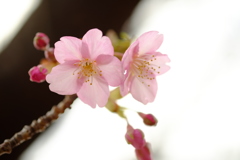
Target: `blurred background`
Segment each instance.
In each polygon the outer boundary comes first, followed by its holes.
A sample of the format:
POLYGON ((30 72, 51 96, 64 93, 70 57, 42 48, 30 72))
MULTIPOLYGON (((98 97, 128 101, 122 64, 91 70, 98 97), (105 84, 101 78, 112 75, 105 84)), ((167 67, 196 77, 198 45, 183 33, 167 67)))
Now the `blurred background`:
MULTIPOLYGON (((143 129, 147 141, 151 143, 154 160, 240 160, 240 104, 239 100, 240 90, 240 31, 240 13, 238 0, 130 0, 112 1, 108 0, 102 1, 88 0, 24 0, 20 2, 13 0, 7 2, 0 0, 0 18, 1 22, 0 29, 0 110, 0 141, 11 137, 15 132, 20 131, 25 124, 30 124, 32 120, 46 113, 53 105, 58 103, 63 97, 50 92, 47 83, 38 84, 30 82, 27 72, 32 66, 37 65, 43 56, 42 52, 35 50, 32 44, 32 40, 36 32, 43 32, 49 35, 51 42, 51 47, 61 36, 68 35, 78 37, 82 37, 86 31, 92 28, 100 28, 105 34, 108 29, 113 29, 117 31, 125 31, 133 37, 137 37, 147 31, 156 30, 164 34, 164 42, 158 51, 169 55, 171 70, 158 78, 159 90, 155 102, 144 106, 135 100, 129 95, 118 102, 123 106, 147 113, 152 113, 159 119, 158 127, 147 127, 143 125, 140 119, 136 114, 129 112, 130 122, 135 128, 143 129)), ((0 159, 39 160, 62 159, 84 159, 93 160, 98 159, 113 160, 136 160, 133 147, 126 143, 124 137, 126 130, 126 122, 103 108, 93 109, 76 100, 71 109, 62 115, 47 131, 15 148, 12 154, 0 156, 0 159)))

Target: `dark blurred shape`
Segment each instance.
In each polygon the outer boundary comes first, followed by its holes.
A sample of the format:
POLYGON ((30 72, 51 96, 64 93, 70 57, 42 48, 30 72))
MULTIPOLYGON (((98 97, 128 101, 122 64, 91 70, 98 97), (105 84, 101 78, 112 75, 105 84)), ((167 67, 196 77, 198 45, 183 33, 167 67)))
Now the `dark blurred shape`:
MULTIPOLYGON (((99 28, 105 34, 108 29, 113 29, 117 32, 120 32, 123 24, 130 15, 139 0, 106 0, 102 1, 96 0, 43 0, 39 7, 31 16, 13 40, 0 55, 0 128, 0 144, 6 139, 12 137, 14 133, 20 131, 24 125, 30 124, 32 120, 36 119, 40 116, 44 115, 47 111, 51 109, 52 105, 56 104, 64 97, 49 91, 47 82, 39 84, 35 83, 29 81, 28 70, 32 67, 39 64, 40 59, 44 57, 43 51, 37 51, 33 46, 33 38, 37 32, 42 32, 47 34, 51 39, 50 43, 52 47, 61 36, 69 35, 70 36, 82 37, 90 28, 99 28)), ((33 140, 32 139, 15 148, 11 155, 4 155, 0 157, 1 160, 16 160, 21 153, 33 140)))

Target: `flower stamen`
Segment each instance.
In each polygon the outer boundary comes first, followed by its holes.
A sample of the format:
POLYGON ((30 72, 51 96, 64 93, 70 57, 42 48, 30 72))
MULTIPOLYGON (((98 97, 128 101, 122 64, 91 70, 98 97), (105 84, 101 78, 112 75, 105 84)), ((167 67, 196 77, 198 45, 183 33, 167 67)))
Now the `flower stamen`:
MULTIPOLYGON (((152 80, 155 79, 155 75, 160 73, 157 69, 161 68, 152 62, 158 60, 155 57, 155 55, 142 55, 144 56, 139 56, 135 57, 131 67, 132 69, 132 73, 135 75, 137 75, 137 78, 152 80)), ((149 84, 148 86, 150 86, 149 84)))
POLYGON ((83 59, 78 62, 73 64, 78 67, 77 68, 73 73, 73 76, 77 70, 78 72, 77 71, 78 76, 78 80, 79 79, 83 77, 85 82, 90 84, 91 86, 93 83, 93 76, 102 76, 102 72, 96 64, 96 61, 92 61, 88 59, 83 59))

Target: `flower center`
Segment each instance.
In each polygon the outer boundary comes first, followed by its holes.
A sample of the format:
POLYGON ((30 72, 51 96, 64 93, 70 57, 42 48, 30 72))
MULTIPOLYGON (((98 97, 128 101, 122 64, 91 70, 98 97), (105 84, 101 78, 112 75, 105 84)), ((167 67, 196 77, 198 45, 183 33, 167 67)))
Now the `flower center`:
POLYGON ((100 67, 97 67, 96 61, 93 61, 89 59, 83 59, 76 63, 73 64, 78 67, 77 68, 74 72, 73 75, 74 75, 77 70, 78 78, 84 78, 84 80, 85 82, 90 84, 91 86, 93 81, 93 76, 102 76, 101 72, 103 72, 98 68, 100 67))
MULTIPOLYGON (((143 81, 147 80, 151 80, 155 79, 156 75, 160 73, 159 68, 160 70, 160 66, 156 64, 155 63, 157 59, 156 59, 155 55, 141 55, 143 56, 135 57, 132 66, 132 70, 134 74, 134 76, 135 74, 144 85, 145 82, 143 81)), ((150 88, 150 84, 146 84, 149 86, 150 88)))

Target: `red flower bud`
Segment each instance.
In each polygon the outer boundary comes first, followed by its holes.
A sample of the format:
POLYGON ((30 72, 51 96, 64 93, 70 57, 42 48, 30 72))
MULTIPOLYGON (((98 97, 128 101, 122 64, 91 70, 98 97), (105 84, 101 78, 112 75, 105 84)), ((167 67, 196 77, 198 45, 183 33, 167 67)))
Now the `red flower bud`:
POLYGON ((30 77, 30 80, 34 82, 40 83, 44 81, 45 81, 47 72, 47 69, 43 68, 43 66, 41 65, 37 65, 39 66, 35 66, 30 69, 28 73, 29 73, 30 77))
POLYGON ((48 47, 49 49, 49 44, 50 40, 48 36, 46 34, 38 32, 38 34, 37 32, 33 40, 33 44, 35 48, 39 50, 43 50, 43 51, 47 49, 48 47))
POLYGON ((153 126, 157 125, 158 120, 151 114, 146 114, 139 112, 138 111, 139 116, 143 119, 144 124, 148 125, 149 126, 153 126))
POLYGON ((143 132, 139 129, 134 129, 133 127, 128 124, 127 129, 127 133, 125 134, 125 138, 128 143, 133 145, 136 149, 139 149, 143 147, 146 143, 146 141, 145 141, 143 132))
POLYGON ((146 142, 145 146, 144 146, 140 149, 135 149, 136 157, 137 155, 137 160, 151 160, 151 158, 152 160, 150 151, 149 146, 151 146, 147 143, 146 142))

